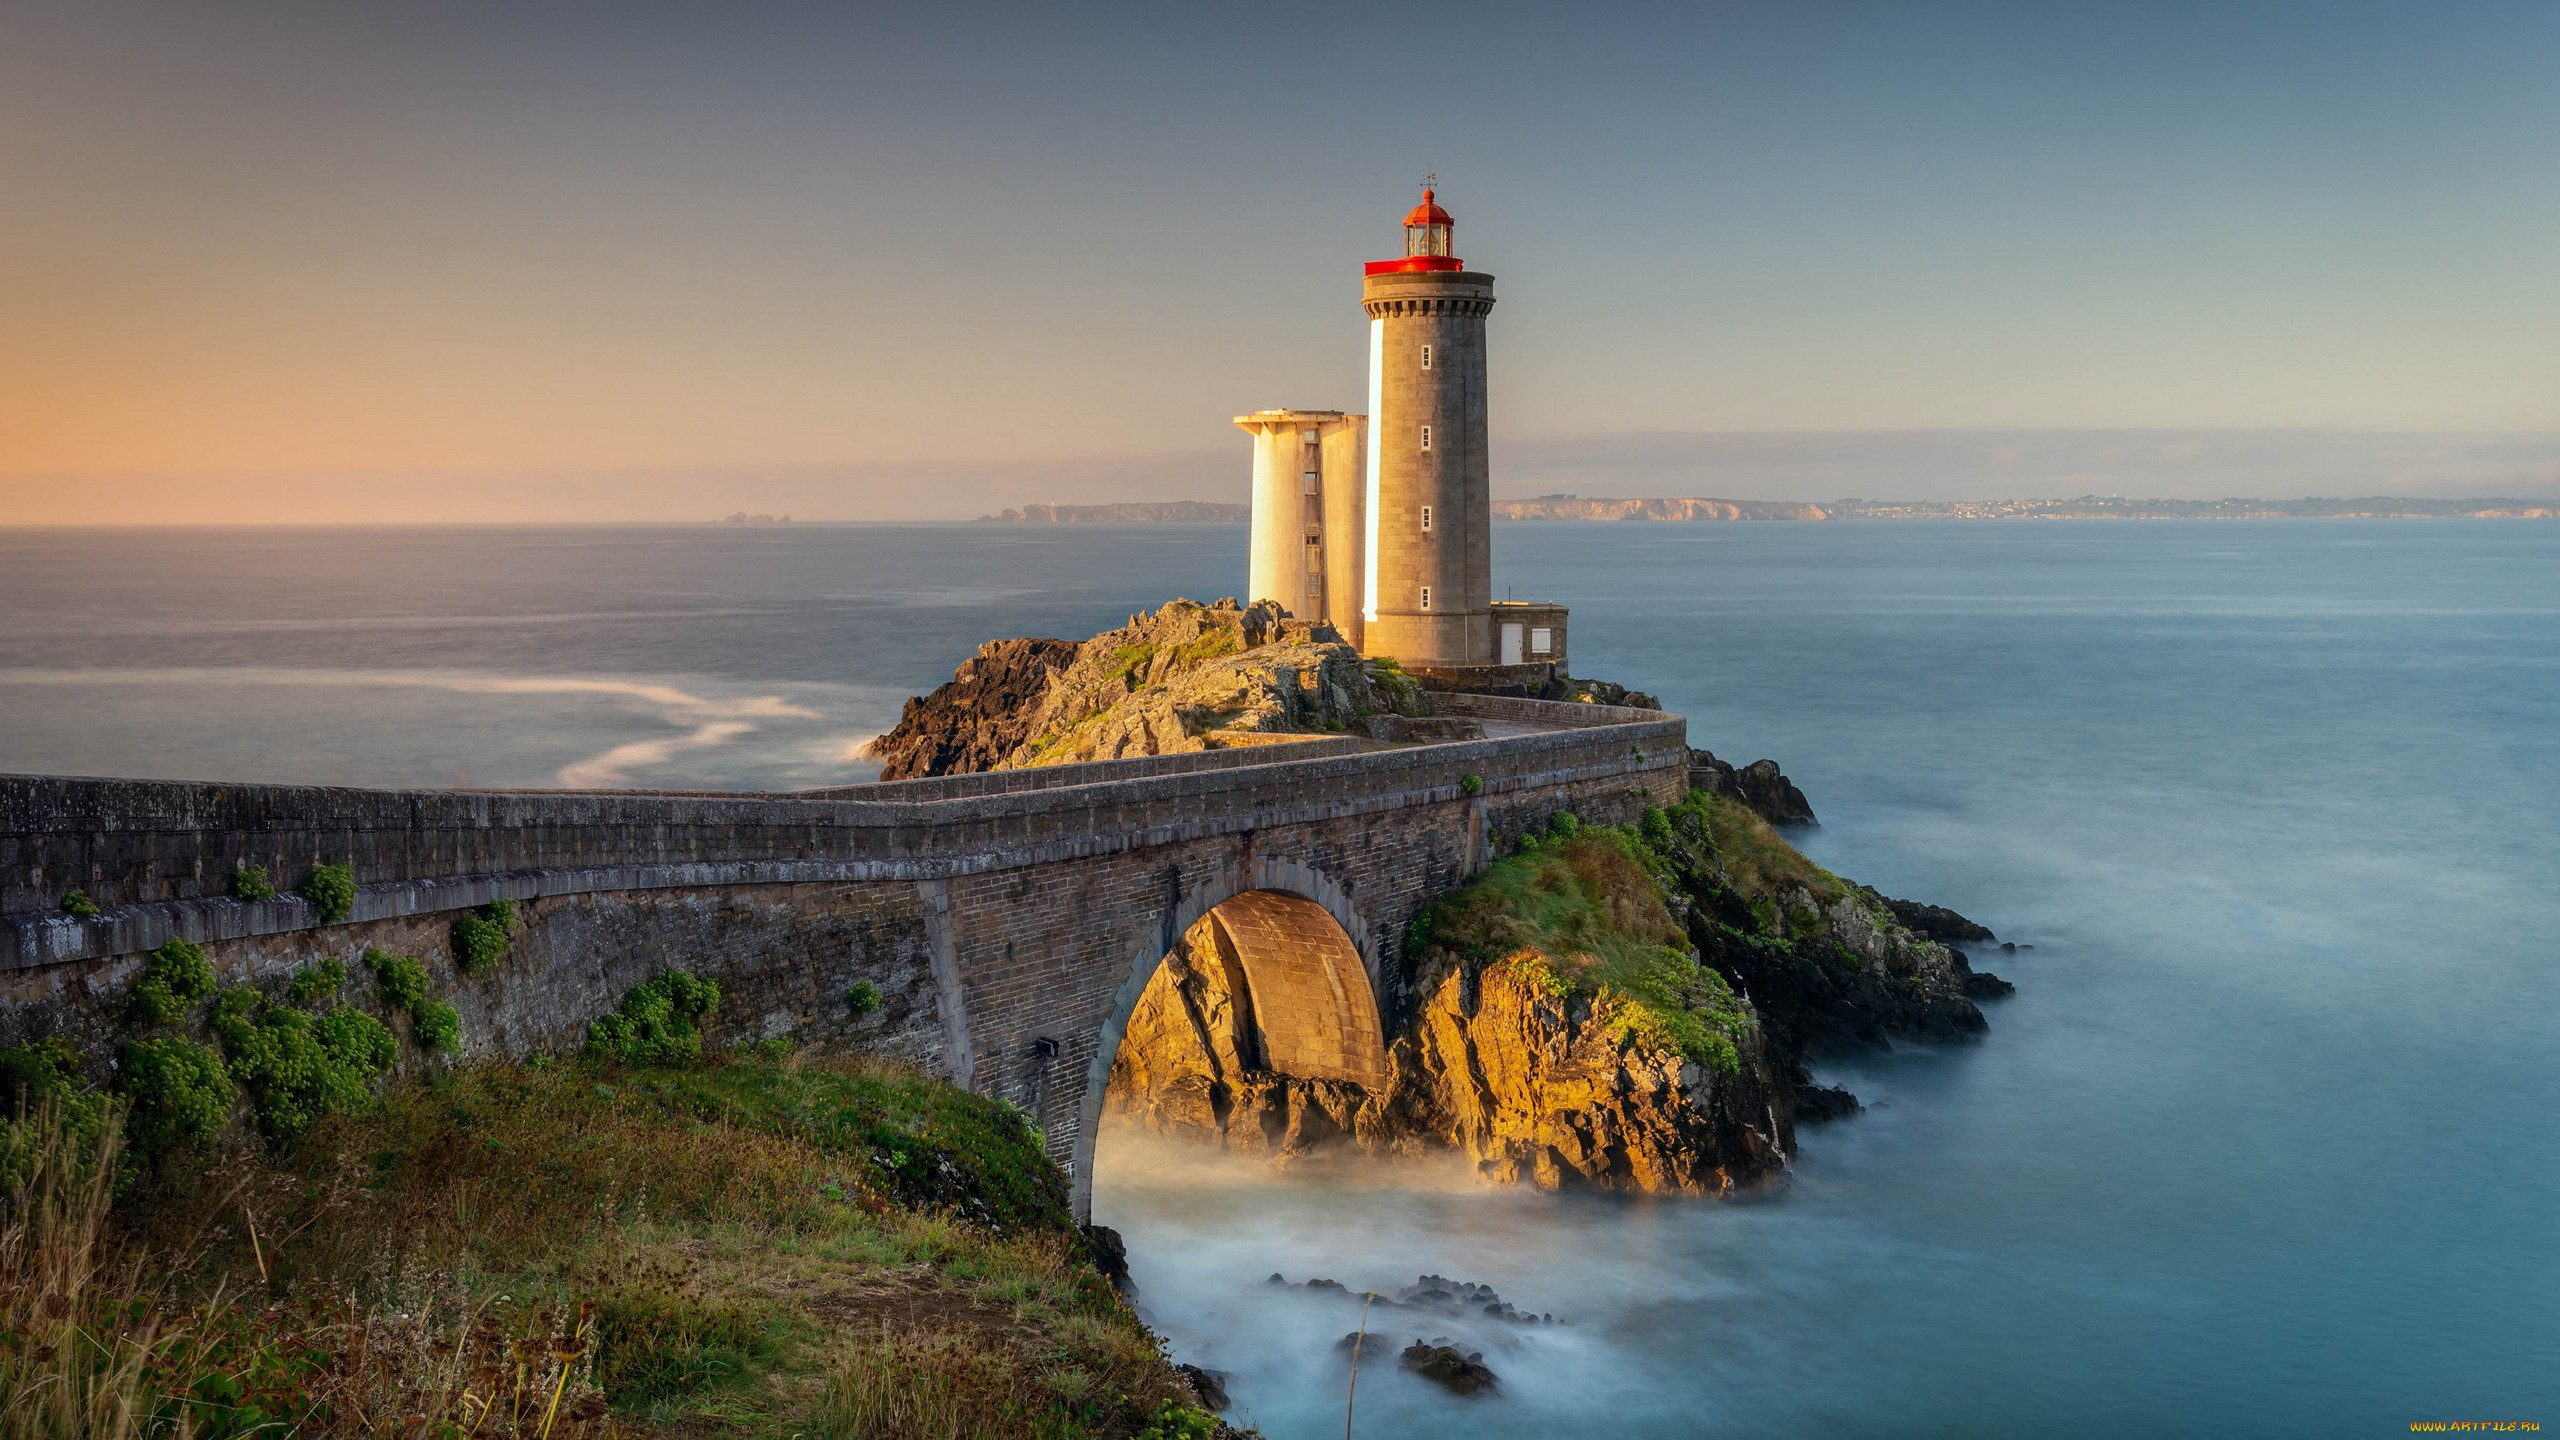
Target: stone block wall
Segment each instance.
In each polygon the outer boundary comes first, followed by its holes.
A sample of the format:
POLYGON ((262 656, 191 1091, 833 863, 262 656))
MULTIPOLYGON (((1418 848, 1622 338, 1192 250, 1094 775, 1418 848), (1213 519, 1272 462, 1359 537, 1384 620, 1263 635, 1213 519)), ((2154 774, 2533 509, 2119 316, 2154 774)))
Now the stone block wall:
POLYGON ((631 985, 672 967, 718 980, 725 994, 715 1039, 780 1037, 888 1051, 1033 1110, 1085 1194, 1092 1130, 1119 1034, 1156 964, 1194 920, 1232 896, 1272 889, 1319 903, 1348 933, 1389 1033, 1410 1004, 1398 943, 1415 912, 1487 863, 1489 832, 1516 833, 1567 809, 1593 823, 1631 823, 1645 806, 1675 803, 1686 784, 1685 722, 1660 712, 1464 697, 1483 714, 1559 728, 1489 740, 1279 759, 1211 766, 1081 765, 1064 785, 916 800, 915 782, 797 795, 513 794, 0 777, 0 1044, 56 1033, 77 1040, 101 1066, 124 1031, 125 996, 146 952, 174 935, 205 943, 226 982, 276 987, 324 955, 349 963, 351 996, 372 993, 359 957, 368 947, 420 955, 464 1018, 468 1054, 570 1050, 631 985), (234 864, 263 864, 283 884, 320 862, 351 864, 360 885, 351 917, 323 926, 298 897, 247 904, 223 897, 234 864), (506 961, 479 977, 454 972, 448 931, 458 914, 498 897, 519 900, 525 922, 506 961), (842 996, 856 980, 870 980, 889 1001, 875 1017, 853 1017, 842 996), (93 920, 62 913, 60 894, 77 886, 108 908, 93 920), (847 798, 863 788, 901 798, 847 798))

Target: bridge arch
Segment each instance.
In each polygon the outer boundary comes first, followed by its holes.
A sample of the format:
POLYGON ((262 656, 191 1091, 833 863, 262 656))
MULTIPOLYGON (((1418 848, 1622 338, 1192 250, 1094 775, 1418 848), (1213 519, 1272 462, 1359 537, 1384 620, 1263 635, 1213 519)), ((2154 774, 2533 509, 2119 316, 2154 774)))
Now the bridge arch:
POLYGON ((1383 963, 1379 934, 1342 889, 1320 873, 1293 863, 1257 859, 1221 885, 1188 895, 1168 913, 1162 930, 1132 943, 1125 978, 1110 1002, 1082 1086, 1071 1170, 1077 1214, 1089 1213, 1093 1169, 1112 1070, 1133 1015, 1160 968, 1178 945, 1206 925, 1222 957, 1240 967, 1252 1008, 1250 1027, 1260 1044, 1259 1066, 1292 1075, 1378 1086, 1387 1079, 1383 963))

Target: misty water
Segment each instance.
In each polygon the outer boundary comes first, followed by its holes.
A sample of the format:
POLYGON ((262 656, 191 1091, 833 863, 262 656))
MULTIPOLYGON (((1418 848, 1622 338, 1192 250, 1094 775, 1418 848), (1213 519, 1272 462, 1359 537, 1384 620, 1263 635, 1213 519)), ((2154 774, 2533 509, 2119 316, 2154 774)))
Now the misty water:
MULTIPOLYGON (((1728 1203, 1483 1190, 1444 1170, 1288 1175, 1111 1142, 1097 1162, 1097 1217, 1126 1231, 1144 1309, 1187 1358, 1233 1373, 1238 1412, 1277 1439, 1340 1434, 1344 1372, 1329 1346, 1358 1322, 1356 1302, 1261 1286, 1270 1273, 1393 1290, 1430 1271, 1566 1323, 1522 1329, 1378 1312, 1385 1333, 1466 1338, 1503 1377, 1502 1398, 1460 1402, 1377 1365, 1362 1372, 1358 1434, 2293 1436, 2403 1432, 2412 1420, 2560 1420, 2560 1046, 2560 524, 2443 522, 1514 525, 1496 530, 1498 573, 1518 596, 1571 603, 1576 670, 1653 687, 1720 756, 1779 759, 1825 821, 1799 840, 1821 863, 1894 894, 1952 905, 2030 949, 1975 957, 2019 985, 1980 1044, 1898 1048, 1821 1067, 1867 1100, 1866 1114, 1806 1132, 1794 1172, 1768 1193, 1728 1203)), ((790 786, 866 777, 850 750, 989 636, 1089 634, 1167 596, 1232 594, 1243 569, 1240 527, 958 527, 0 532, 0 770, 376 784, 790 786)))

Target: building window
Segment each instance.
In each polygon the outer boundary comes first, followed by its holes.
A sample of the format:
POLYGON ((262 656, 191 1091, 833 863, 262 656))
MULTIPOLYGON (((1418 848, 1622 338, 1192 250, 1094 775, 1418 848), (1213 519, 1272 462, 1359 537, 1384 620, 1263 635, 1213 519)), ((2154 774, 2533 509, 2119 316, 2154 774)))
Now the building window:
POLYGON ((1313 471, 1308 471, 1303 474, 1305 494, 1313 495, 1319 493, 1319 472, 1313 471))
POLYGON ((1320 432, 1315 429, 1306 429, 1301 432, 1302 442, 1309 447, 1317 446, 1320 442, 1320 432))
POLYGON ((1420 368, 1427 370, 1432 368, 1432 345, 1425 344, 1420 347, 1420 368))
POLYGON ((1420 450, 1427 451, 1431 450, 1431 426, 1425 425, 1420 428, 1420 450))
POLYGON ((1548 655, 1552 649, 1552 628, 1532 628, 1529 633, 1531 653, 1538 655, 1548 655))
POLYGON ((1422 586, 1420 590, 1420 601, 1419 608, 1428 611, 1431 607, 1431 594, 1429 586, 1422 586))
POLYGON ((1424 532, 1432 531, 1432 507, 1425 505, 1420 508, 1420 529, 1424 532))

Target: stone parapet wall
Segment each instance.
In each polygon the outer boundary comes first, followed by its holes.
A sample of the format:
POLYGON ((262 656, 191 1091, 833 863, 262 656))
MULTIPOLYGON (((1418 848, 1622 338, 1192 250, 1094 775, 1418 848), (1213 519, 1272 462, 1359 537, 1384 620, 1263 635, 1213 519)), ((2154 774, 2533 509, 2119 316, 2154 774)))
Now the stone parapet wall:
MULTIPOLYGON (((0 969, 147 949, 173 934, 208 940, 307 926, 309 909, 290 895, 256 905, 225 898, 234 867, 259 864, 286 887, 318 863, 350 864, 359 886, 355 919, 464 907, 493 897, 712 884, 928 879, 1073 858, 1190 834, 1251 830, 1366 807, 1390 808, 1455 794, 1468 774, 1494 795, 1657 762, 1677 769, 1685 755, 1683 722, 1652 712, 1621 711, 1646 718, 1620 726, 1264 763, 944 800, 864 800, 803 796, 491 793, 0 776, 0 969), (60 910, 61 897, 76 887, 108 912, 79 921, 60 910)), ((1595 707, 1538 704, 1550 724, 1595 707)))
POLYGON ((793 798, 826 799, 940 800, 1006 794, 1174 774, 1185 774, 1273 763, 1274 759, 1306 759, 1354 753, 1367 747, 1357 737, 1343 736, 1280 737, 1276 742, 1291 746, 1285 756, 1234 749, 1214 750, 882 782, 790 792, 793 798))
MULTIPOLYGON (((1548 727, 1582 729, 1659 722, 1666 712, 1628 707, 1529 699, 1461 692, 1434 692, 1432 702, 1436 713, 1480 719, 1538 724, 1548 727)), ((1497 668, 1534 669, 1526 666, 1497 668)))

